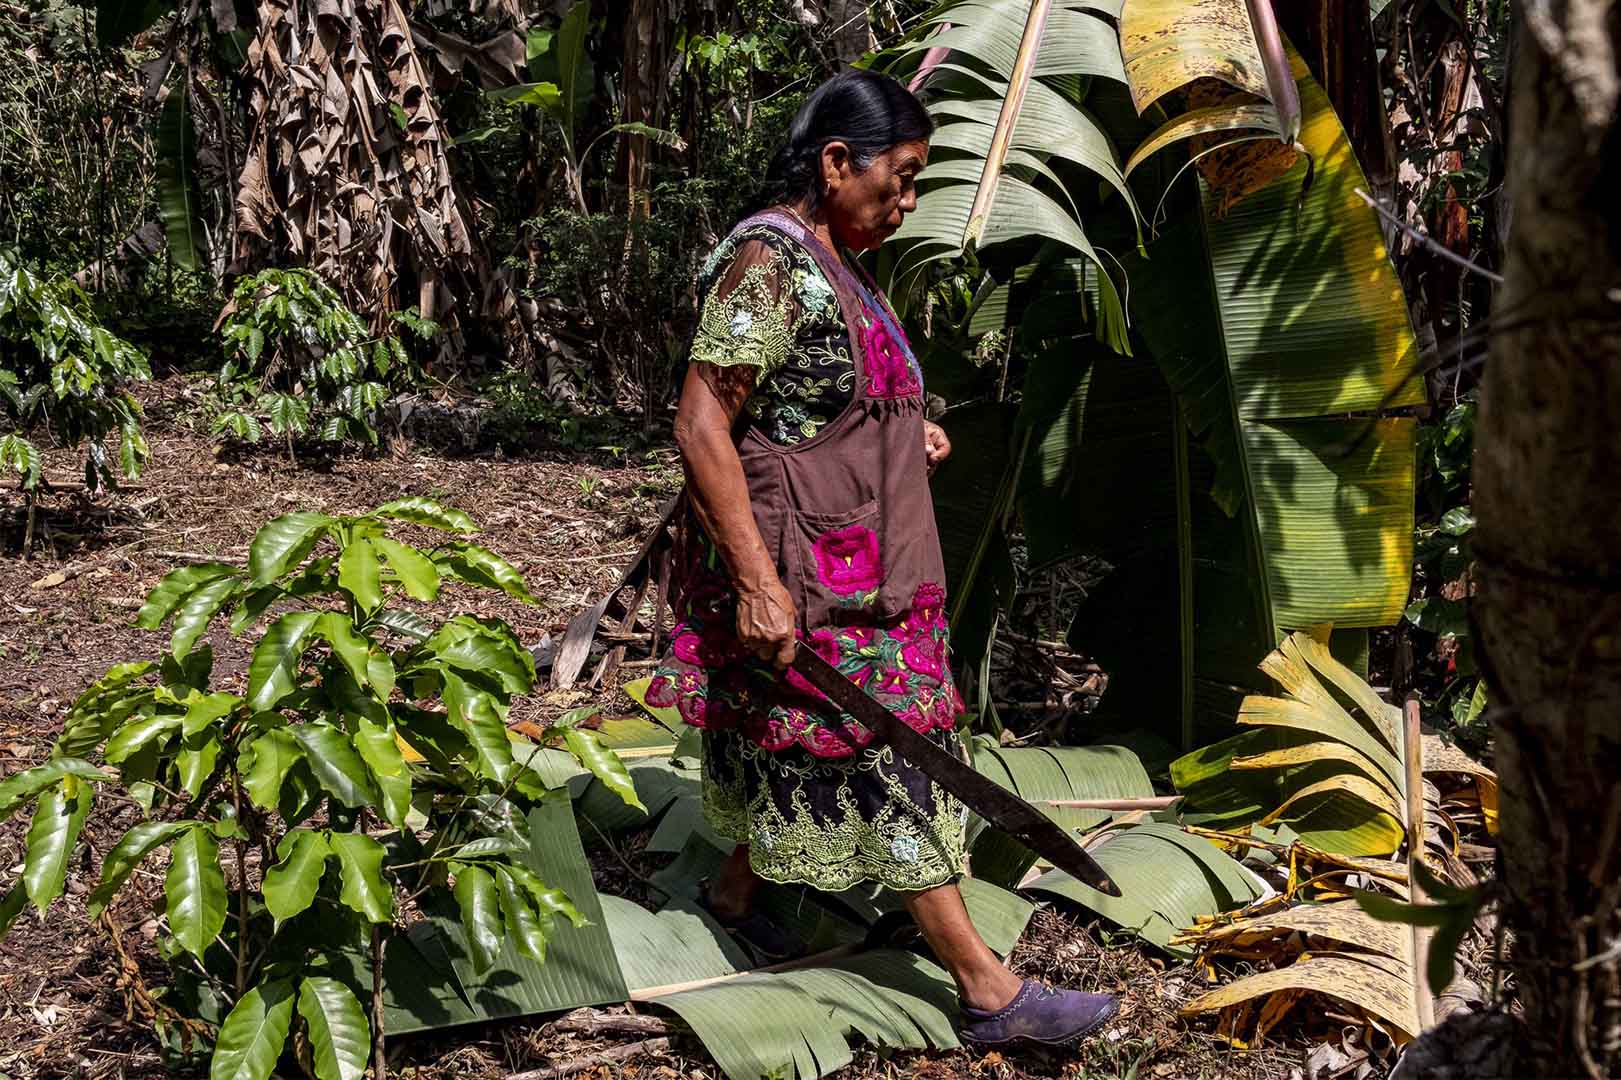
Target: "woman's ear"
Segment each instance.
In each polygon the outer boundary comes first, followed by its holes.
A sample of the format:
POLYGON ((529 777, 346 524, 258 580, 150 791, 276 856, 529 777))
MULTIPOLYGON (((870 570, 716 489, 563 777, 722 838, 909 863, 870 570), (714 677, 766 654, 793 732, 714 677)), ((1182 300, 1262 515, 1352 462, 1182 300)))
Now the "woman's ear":
POLYGON ((829 193, 835 191, 841 182, 849 176, 852 170, 849 149, 846 143, 835 140, 828 143, 823 147, 819 162, 821 179, 824 192, 829 193))

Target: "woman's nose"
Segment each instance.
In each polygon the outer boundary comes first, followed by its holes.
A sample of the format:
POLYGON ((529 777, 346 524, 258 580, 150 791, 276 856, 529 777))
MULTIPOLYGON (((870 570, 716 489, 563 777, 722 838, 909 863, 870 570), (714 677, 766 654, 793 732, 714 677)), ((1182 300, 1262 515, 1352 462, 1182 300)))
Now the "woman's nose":
POLYGON ((909 213, 916 209, 917 203, 917 194, 915 186, 908 184, 903 190, 900 201, 899 206, 902 213, 909 213))

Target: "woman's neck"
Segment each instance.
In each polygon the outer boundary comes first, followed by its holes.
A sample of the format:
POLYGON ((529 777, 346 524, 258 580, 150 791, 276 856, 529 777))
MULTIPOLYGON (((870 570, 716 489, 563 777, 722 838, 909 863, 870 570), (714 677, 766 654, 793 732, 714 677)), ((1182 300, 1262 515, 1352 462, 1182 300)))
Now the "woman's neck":
POLYGON ((831 252, 838 254, 840 250, 833 237, 825 212, 820 208, 810 212, 801 199, 784 204, 789 212, 805 227, 831 252))

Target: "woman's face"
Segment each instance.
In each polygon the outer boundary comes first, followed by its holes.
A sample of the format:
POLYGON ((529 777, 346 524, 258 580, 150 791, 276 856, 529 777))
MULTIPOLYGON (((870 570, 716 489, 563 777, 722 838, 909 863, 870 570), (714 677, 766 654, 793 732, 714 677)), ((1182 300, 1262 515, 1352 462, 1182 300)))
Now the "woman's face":
POLYGON ((835 241, 854 252, 876 249, 899 228, 905 215, 917 207, 915 179, 926 163, 929 149, 926 139, 899 143, 880 154, 866 170, 858 170, 845 143, 831 142, 823 150, 821 161, 825 193, 822 203, 835 241))

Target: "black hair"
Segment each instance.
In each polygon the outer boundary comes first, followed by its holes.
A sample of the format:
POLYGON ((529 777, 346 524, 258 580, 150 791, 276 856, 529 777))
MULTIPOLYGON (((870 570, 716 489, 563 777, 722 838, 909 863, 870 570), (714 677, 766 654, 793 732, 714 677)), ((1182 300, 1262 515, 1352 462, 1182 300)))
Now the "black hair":
POLYGON ((846 143, 856 170, 866 170, 879 155, 901 143, 929 139, 934 130, 934 122, 918 98, 894 78, 864 70, 848 70, 826 81, 807 97, 789 126, 784 145, 779 150, 768 171, 765 189, 768 203, 806 201, 813 209, 821 199, 820 157, 824 148, 833 141, 846 143))

